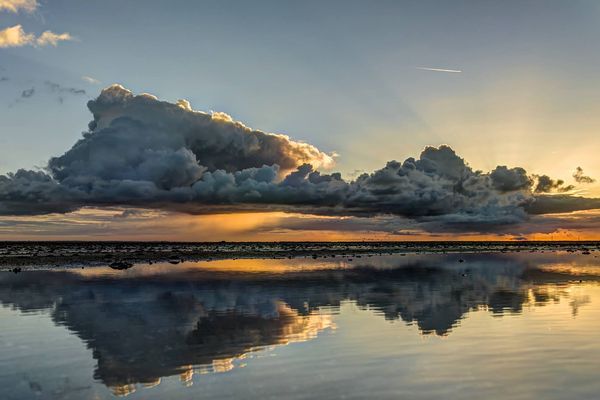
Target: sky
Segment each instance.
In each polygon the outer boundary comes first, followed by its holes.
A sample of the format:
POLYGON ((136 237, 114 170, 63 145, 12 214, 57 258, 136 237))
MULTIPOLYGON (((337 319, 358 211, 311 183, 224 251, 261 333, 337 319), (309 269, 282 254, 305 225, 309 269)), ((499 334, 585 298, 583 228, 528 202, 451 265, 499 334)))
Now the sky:
POLYGON ((599 79, 600 2, 592 1, 228 1, 72 1, 0 0, 0 175, 0 239, 289 240, 313 240, 600 239, 599 201, 600 142, 599 79))

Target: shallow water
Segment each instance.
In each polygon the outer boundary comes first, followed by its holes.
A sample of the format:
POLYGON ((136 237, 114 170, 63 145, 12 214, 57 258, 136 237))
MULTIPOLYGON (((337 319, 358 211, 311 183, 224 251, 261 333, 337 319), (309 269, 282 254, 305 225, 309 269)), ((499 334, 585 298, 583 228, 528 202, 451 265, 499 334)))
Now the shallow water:
POLYGON ((133 399, 239 399, 362 399, 366 398, 455 399, 473 398, 512 399, 591 399, 600 392, 600 284, 600 260, 596 256, 562 252, 537 253, 439 254, 350 258, 274 260, 228 260, 198 263, 139 265, 121 272, 105 267, 37 270, 18 273, 0 271, 0 399, 99 399, 123 396, 133 399))

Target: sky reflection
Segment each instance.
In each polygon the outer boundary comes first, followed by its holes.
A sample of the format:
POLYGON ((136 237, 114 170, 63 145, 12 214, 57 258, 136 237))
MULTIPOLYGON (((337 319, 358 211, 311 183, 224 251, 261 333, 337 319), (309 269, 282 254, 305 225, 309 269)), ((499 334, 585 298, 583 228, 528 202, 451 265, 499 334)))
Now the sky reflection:
MULTIPOLYGON (((176 377, 187 386, 194 382, 194 375, 227 372, 248 363, 248 358, 285 344, 308 342, 318 347, 321 335, 331 338, 342 353, 359 351, 357 347, 387 346, 390 351, 400 345, 389 335, 381 343, 371 338, 355 344, 348 338, 353 335, 373 335, 373 324, 356 324, 368 315, 388 323, 400 320, 422 337, 450 337, 481 333, 482 326, 473 326, 483 315, 524 318, 523 313, 542 315, 549 306, 568 307, 568 314, 560 314, 564 325, 591 305, 598 294, 597 260, 593 256, 544 254, 453 254, 367 257, 357 260, 236 260, 200 263, 140 265, 125 271, 98 268, 33 271, 16 274, 5 272, 0 275, 0 300, 5 307, 18 310, 20 314, 3 312, 9 320, 19 322, 27 313, 42 318, 49 317, 56 326, 64 327, 88 347, 95 363, 92 377, 117 395, 133 394, 139 387, 156 387, 163 377, 176 377)), ((35 368, 19 349, 7 347, 0 363, 4 371, 9 361, 16 371, 35 368)), ((0 375, 0 383, 16 385, 10 371, 0 375)), ((294 365, 298 355, 293 353, 284 363, 294 365)), ((13 335, 41 335, 26 329, 13 335)))

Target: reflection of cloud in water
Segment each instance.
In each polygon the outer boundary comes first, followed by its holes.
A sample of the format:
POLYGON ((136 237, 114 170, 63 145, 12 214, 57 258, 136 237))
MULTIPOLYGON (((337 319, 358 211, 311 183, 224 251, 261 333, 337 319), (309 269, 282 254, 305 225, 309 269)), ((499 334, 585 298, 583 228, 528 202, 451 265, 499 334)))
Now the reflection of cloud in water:
MULTIPOLYGON (((272 346, 314 339, 319 332, 334 326, 330 315, 318 310, 325 307, 338 307, 342 301, 349 300, 390 320, 400 319, 408 323, 416 323, 422 333, 448 334, 470 310, 486 309, 498 316, 508 313, 520 313, 524 307, 542 306, 569 296, 569 286, 572 281, 597 281, 597 275, 576 273, 577 261, 570 261, 572 268, 553 268, 548 258, 537 255, 470 255, 464 255, 466 262, 458 264, 456 255, 368 258, 353 266, 334 267, 312 268, 288 268, 286 273, 269 274, 254 265, 246 274, 243 268, 233 268, 235 273, 223 268, 203 268, 197 265, 174 266, 167 272, 161 266, 137 267, 127 271, 102 274, 100 269, 83 270, 42 271, 0 275, 0 301, 24 311, 49 309, 55 323, 66 326, 87 344, 97 362, 95 378, 112 388, 115 394, 125 395, 135 390, 137 384, 152 386, 159 384, 161 377, 178 375, 184 384, 192 384, 194 374, 225 372, 238 365, 247 353, 272 346)), ((589 298, 573 296, 569 300, 575 316, 578 308, 589 302, 589 298)))
MULTIPOLYGON (((281 303, 278 310, 279 316, 272 318, 241 314, 233 312, 223 314, 212 312, 205 313, 199 308, 196 324, 189 324, 152 327, 145 323, 139 324, 134 323, 134 328, 124 330, 125 337, 113 338, 89 337, 96 332, 78 332, 87 342, 94 341, 95 356, 98 360, 98 367, 94 376, 110 387, 116 395, 128 394, 135 390, 135 383, 141 383, 148 388, 161 383, 157 376, 179 375, 180 381, 187 385, 191 385, 194 374, 219 373, 227 372, 233 369, 238 361, 245 358, 246 353, 267 347, 314 339, 321 330, 334 327, 330 316, 313 313, 303 316, 281 303)), ((181 299, 170 296, 163 299, 166 311, 181 299)), ((172 311, 181 316, 176 310, 172 311)))

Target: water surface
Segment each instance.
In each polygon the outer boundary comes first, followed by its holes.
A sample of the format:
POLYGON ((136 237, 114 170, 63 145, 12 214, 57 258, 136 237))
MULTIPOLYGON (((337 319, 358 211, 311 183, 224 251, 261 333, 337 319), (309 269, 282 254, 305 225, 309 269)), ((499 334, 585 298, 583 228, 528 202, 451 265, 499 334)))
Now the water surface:
POLYGON ((99 399, 127 396, 132 399, 238 399, 362 399, 366 398, 455 399, 473 398, 512 399, 594 399, 600 391, 600 341, 600 260, 593 254, 558 252, 509 253, 419 254, 308 259, 251 259, 202 262, 140 264, 122 272, 106 267, 48 269, 0 274, 0 399, 99 399))

